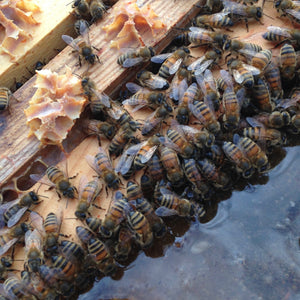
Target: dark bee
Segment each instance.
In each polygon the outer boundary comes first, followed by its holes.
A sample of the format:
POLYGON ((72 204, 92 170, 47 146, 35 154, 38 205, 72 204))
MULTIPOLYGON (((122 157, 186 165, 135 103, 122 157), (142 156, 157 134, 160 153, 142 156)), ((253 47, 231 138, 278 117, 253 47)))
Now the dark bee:
POLYGON ((74 263, 70 260, 60 255, 54 255, 56 256, 51 256, 52 263, 52 267, 56 270, 58 278, 63 278, 67 280, 69 280, 73 278, 76 272, 76 268, 77 269, 74 263))
POLYGON ((281 48, 279 58, 279 64, 281 76, 284 80, 291 80, 295 77, 297 62, 297 56, 295 50, 293 46, 289 44, 284 44, 281 48))
POLYGON ((76 229, 76 233, 79 239, 82 243, 86 245, 91 238, 95 237, 93 233, 89 230, 84 227, 80 226, 77 226, 76 229))
POLYGON ((271 62, 266 68, 264 72, 264 77, 268 84, 270 88, 271 95, 274 100, 281 98, 283 94, 282 85, 281 79, 280 72, 279 68, 275 64, 271 62))
POLYGON ((131 252, 133 239, 134 237, 132 232, 129 228, 125 227, 121 227, 118 234, 118 241, 114 248, 115 249, 115 253, 114 257, 118 260, 123 261, 127 259, 130 252, 131 252))
POLYGON ((89 8, 89 2, 86 0, 75 0, 73 4, 73 7, 75 7, 75 15, 79 18, 85 18, 89 17, 90 13, 89 8))
POLYGON ((159 76, 166 79, 177 72, 180 67, 185 61, 190 53, 190 49, 184 47, 176 50, 175 52, 171 53, 162 54, 155 56, 151 58, 151 61, 155 63, 162 63, 158 73, 159 76))
POLYGON ((140 47, 139 49, 130 51, 126 53, 119 56, 117 61, 119 65, 126 68, 131 67, 132 67, 143 62, 149 61, 155 54, 154 49, 151 47, 140 47))
POLYGON ((268 112, 272 112, 274 107, 274 106, 271 100, 271 96, 269 88, 265 80, 259 77, 255 80, 255 84, 253 86, 252 93, 254 100, 255 105, 261 109, 263 111, 268 112))
POLYGON ((106 11, 106 7, 102 1, 100 0, 91 0, 89 6, 89 11, 92 17, 92 22, 95 22, 103 18, 103 14, 104 15, 106 11))
POLYGON ((148 164, 148 170, 149 174, 154 182, 160 181, 164 176, 164 172, 159 156, 156 154, 154 154, 148 164))
POLYGON ((281 128, 290 124, 291 120, 291 118, 288 112, 286 111, 274 111, 271 113, 261 113, 253 117, 255 119, 266 126, 266 127, 275 128, 281 128))
POLYGON ((116 127, 113 125, 107 122, 103 122, 98 120, 84 120, 83 125, 83 129, 87 135, 96 135, 99 139, 100 134, 103 134, 107 139, 112 140, 116 133, 116 127))
POLYGON ((11 257, 9 256, 2 256, 0 260, 0 280, 4 280, 6 278, 8 270, 9 271, 13 271, 13 270, 9 268, 11 267, 13 262, 11 257))
POLYGON ((78 262, 82 262, 84 258, 84 253, 85 255, 83 248, 79 245, 73 242, 67 240, 63 240, 60 244, 60 249, 64 256, 69 257, 71 256, 72 257, 76 258, 78 262))

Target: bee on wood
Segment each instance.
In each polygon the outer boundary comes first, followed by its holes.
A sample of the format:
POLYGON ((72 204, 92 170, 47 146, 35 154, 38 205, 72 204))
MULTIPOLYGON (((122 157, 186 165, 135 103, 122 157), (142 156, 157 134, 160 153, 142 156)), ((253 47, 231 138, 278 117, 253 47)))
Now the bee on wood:
POLYGON ((94 120, 86 119, 87 120, 83 120, 83 130, 89 135, 96 135, 100 142, 100 137, 99 139, 100 134, 103 134, 108 140, 112 140, 116 133, 116 128, 114 125, 107 122, 103 122, 98 120, 94 120))
POLYGON ((86 61, 89 65, 94 65, 97 59, 100 64, 100 60, 97 54, 95 54, 92 48, 99 50, 92 46, 89 39, 88 28, 87 24, 83 22, 81 23, 80 24, 80 36, 75 39, 67 35, 62 35, 62 39, 69 45, 73 48, 75 52, 79 53, 79 62, 80 68, 82 64, 82 60, 86 61))
POLYGON ((147 87, 153 90, 165 90, 169 88, 169 84, 168 81, 159 75, 156 75, 149 71, 145 70, 140 70, 136 75, 136 77, 139 82, 142 86, 147 87))
POLYGON ((75 0, 73 4, 73 6, 75 9, 75 15, 79 18, 88 18, 90 15, 89 5, 89 1, 87 0, 75 0))
POLYGON ((264 49, 254 55, 251 60, 250 64, 254 67, 258 69, 262 72, 263 72, 270 63, 272 58, 272 54, 271 50, 265 49, 264 49))
POLYGON ((285 42, 289 42, 296 46, 300 47, 300 29, 295 29, 285 28, 274 26, 269 26, 267 27, 268 31, 261 36, 268 41, 277 42, 281 44, 285 42))
POLYGON ((0 87, 0 111, 4 111, 9 107, 10 101, 12 98, 16 99, 13 95, 9 88, 4 87, 0 87))
POLYGON ((147 62, 148 61, 155 55, 155 50, 151 47, 141 47, 136 50, 130 50, 126 53, 123 54, 118 57, 117 63, 123 67, 126 68, 135 66, 143 62, 147 62))
POLYGON ((106 11, 106 7, 102 1, 100 0, 91 0, 89 6, 89 11, 92 17, 91 23, 92 21, 92 23, 97 21, 103 18, 103 14, 104 15, 106 11))
POLYGON ((200 15, 196 17, 193 21, 193 26, 196 26, 202 28, 208 29, 214 31, 215 28, 225 28, 233 26, 234 24, 230 17, 228 17, 229 12, 218 12, 220 13, 216 13, 209 15, 200 15))
POLYGON ((300 5, 299 1, 285 0, 277 0, 279 1, 275 1, 274 5, 277 10, 280 14, 280 16, 287 16, 292 22, 297 21, 295 22, 300 23, 300 5))

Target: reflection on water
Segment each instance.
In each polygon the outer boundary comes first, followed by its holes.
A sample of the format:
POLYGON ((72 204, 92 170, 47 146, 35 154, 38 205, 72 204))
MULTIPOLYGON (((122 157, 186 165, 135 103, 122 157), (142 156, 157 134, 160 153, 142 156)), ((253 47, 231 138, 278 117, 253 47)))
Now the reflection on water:
MULTIPOLYGON (((300 146, 286 149, 286 155, 283 161, 268 173, 268 182, 264 185, 251 184, 255 185, 254 190, 234 191, 230 198, 219 203, 216 215, 210 222, 203 224, 195 222, 190 225, 186 220, 178 218, 172 218, 166 221, 170 231, 163 240, 157 241, 153 247, 144 252, 140 252, 137 258, 131 261, 119 280, 114 280, 106 277, 95 283, 93 288, 86 295, 81 295, 78 299, 109 299, 113 298, 146 299, 250 299, 295 300, 300 298, 300 250, 299 246, 300 226, 300 187, 298 179, 300 175, 300 146)), ((283 159, 285 154, 278 153, 279 160, 283 159)))

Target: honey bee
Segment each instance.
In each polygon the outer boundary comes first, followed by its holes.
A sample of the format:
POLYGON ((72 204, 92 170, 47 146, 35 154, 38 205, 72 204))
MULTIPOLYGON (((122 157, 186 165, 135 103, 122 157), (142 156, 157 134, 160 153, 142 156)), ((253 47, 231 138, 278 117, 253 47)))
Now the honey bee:
POLYGON ((90 255, 91 255, 100 271, 106 275, 110 275, 114 273, 116 269, 116 267, 115 262, 113 258, 110 254, 106 246, 100 239, 96 238, 91 238, 88 242, 88 251, 90 255))
POLYGON ((89 156, 91 155, 86 156, 86 159, 89 164, 98 174, 104 181, 108 187, 113 189, 114 190, 118 189, 119 188, 120 180, 113 168, 110 160, 105 151, 102 147, 99 147, 99 151, 96 155, 95 157, 89 156))
POLYGON ((175 104, 177 104, 180 98, 181 99, 182 98, 184 93, 187 89, 191 81, 191 72, 185 67, 183 66, 179 68, 174 77, 172 80, 169 91, 168 96, 172 99, 175 104))
POLYGON ((14 244, 23 238, 24 238, 25 234, 32 227, 26 223, 21 223, 9 229, 3 230, 2 230, 0 234, 0 256, 1 256, 7 252, 14 244))
POLYGON ((150 175, 145 173, 145 174, 142 175, 140 180, 140 184, 144 197, 148 198, 146 199, 151 199, 152 196, 154 191, 154 186, 155 184, 150 175))
POLYGON ((177 49, 175 52, 171 53, 167 53, 158 55, 151 58, 151 61, 155 63, 162 63, 158 73, 159 76, 165 79, 169 78, 169 77, 177 72, 180 67, 185 61, 190 53, 189 49, 185 47, 184 47, 177 49))
POLYGON ((263 124, 267 127, 272 128, 281 128, 290 124, 291 120, 290 114, 288 112, 284 111, 274 111, 271 113, 261 113, 253 117, 254 118, 258 121, 263 124))
POLYGON ((279 130, 275 129, 266 128, 264 125, 255 119, 250 117, 246 117, 247 121, 252 127, 244 128, 243 132, 243 136, 247 137, 255 141, 262 141, 266 142, 268 146, 273 146, 282 144, 284 140, 279 130))
POLYGON ((254 56, 257 53, 261 51, 262 51, 262 47, 258 45, 257 44, 244 42, 236 39, 230 39, 224 44, 223 49, 225 51, 230 51, 230 54, 226 56, 226 59, 229 55, 233 54, 234 55, 239 55, 239 54, 246 57, 250 56, 254 56))
POLYGON ((151 158, 155 152, 157 148, 161 142, 161 138, 159 136, 155 135, 154 135, 147 140, 141 143, 132 146, 125 151, 118 162, 117 166, 116 167, 116 171, 121 173, 122 174, 126 174, 130 168, 133 162, 133 164, 135 168, 135 170, 141 170, 151 158))
POLYGON ((193 71, 193 74, 196 78, 210 67, 217 64, 219 60, 222 56, 222 51, 216 48, 206 52, 204 55, 197 59, 192 63, 188 66, 188 70, 191 71, 193 71))
POLYGON ((131 97, 127 99, 122 102, 123 105, 127 105, 136 106, 132 111, 133 112, 138 111, 136 110, 140 109, 145 106, 155 109, 159 106, 166 102, 166 97, 165 93, 161 92, 151 91, 147 89, 133 83, 130 82, 126 84, 126 86, 130 92, 135 93, 131 97))
MULTIPOLYGON (((293 46, 289 44, 284 44, 281 48, 279 58, 279 65, 280 69, 281 77, 286 80, 291 80, 295 77, 295 73, 297 64, 297 56, 295 50, 293 46)), ((299 8, 300 10, 300 5, 299 8)))
POLYGON ((186 177, 191 184, 192 184, 195 192, 203 197, 206 201, 209 197, 209 187, 204 181, 197 167, 197 165, 195 159, 191 158, 189 159, 184 159, 184 164, 183 164, 186 177))
POLYGON ((136 183, 132 181, 128 181, 126 190, 127 194, 127 197, 128 201, 136 200, 143 197, 143 193, 139 185, 136 183))
MULTIPOLYGON (((219 0, 207 0, 205 4, 205 5, 200 7, 202 12, 203 11, 209 13, 216 13, 220 12, 223 8, 223 1, 219 0)), ((196 5, 197 7, 199 6, 197 5, 196 5)))
POLYGON ((38 195, 33 191, 32 191, 28 193, 27 193, 20 198, 17 199, 6 203, 1 205, 0 208, 0 226, 2 229, 6 224, 9 228, 15 225, 29 208, 33 205, 38 205, 41 201, 38 195))
POLYGON ((169 84, 168 81, 159 75, 156 75, 149 71, 145 70, 142 70, 137 73, 136 77, 139 82, 142 86, 147 87, 153 90, 164 90, 169 88, 169 84))
POLYGON ((60 249, 62 253, 65 257, 69 257, 76 258, 76 259, 78 262, 82 262, 84 258, 84 254, 85 254, 83 249, 81 246, 74 242, 66 240, 62 240, 60 244, 60 249))
POLYGON ((9 105, 10 100, 12 97, 12 93, 8 88, 4 87, 0 87, 0 111, 3 111, 7 109, 9 105))
POLYGON ((141 197, 141 198, 136 199, 136 206, 137 210, 145 216, 148 222, 155 237, 160 238, 164 236, 167 230, 165 225, 163 221, 160 217, 156 215, 154 210, 152 206, 145 198, 141 197))
POLYGON ((208 102, 213 103, 213 104, 215 111, 219 109, 220 102, 219 99, 220 99, 220 95, 218 91, 217 90, 216 83, 211 71, 209 70, 205 70, 204 74, 199 74, 196 78, 197 82, 199 85, 201 89, 204 96, 205 101, 208 102))
POLYGON ((47 215, 44 221, 43 220, 43 219, 39 214, 35 212, 31 212, 30 216, 31 220, 31 221, 34 226, 44 238, 44 242, 43 247, 46 255, 49 256, 57 253, 58 251, 58 240, 60 233, 60 229, 63 215, 63 211, 61 210, 58 216, 55 213, 51 212, 47 215))
POLYGON ((107 139, 112 140, 116 133, 116 129, 115 126, 107 122, 103 122, 98 120, 87 120, 87 119, 83 121, 83 129, 87 135, 97 135, 98 139, 101 133, 102 134, 107 138, 107 139))
POLYGON ((261 36, 268 41, 277 42, 280 44, 286 41, 298 46, 300 45, 300 29, 295 29, 285 28, 274 26, 269 26, 267 27, 268 31, 261 36))
POLYGON ((11 274, 10 275, 4 282, 3 285, 4 293, 9 298, 4 298, 7 299, 25 299, 32 300, 36 299, 33 295, 29 297, 29 292, 26 287, 25 283, 16 276, 17 275, 11 274))
POLYGON ((230 17, 226 16, 230 13, 228 12, 218 12, 220 13, 216 13, 209 15, 200 15, 196 17, 193 21, 193 26, 195 26, 207 29, 214 31, 214 28, 225 28, 233 26, 234 24, 230 17))
POLYGON ((89 17, 90 13, 89 6, 89 2, 86 0, 75 0, 73 4, 73 7, 75 7, 75 15, 79 18, 85 18, 89 17))
POLYGON ((238 173, 241 173, 244 178, 249 178, 253 175, 254 171, 249 159, 247 158, 243 152, 238 146, 231 142, 224 142, 222 148, 226 156, 235 166, 238 173))
POLYGON ((134 231, 137 243, 143 248, 147 248, 148 247, 152 244, 153 238, 153 232, 152 232, 150 224, 147 219, 141 212, 137 211, 131 211, 127 216, 127 220, 128 224, 133 231, 134 231))
POLYGON ((184 93, 182 97, 179 101, 179 103, 177 111, 176 119, 180 124, 184 124, 185 125, 189 123, 189 118, 190 112, 189 107, 189 103, 199 98, 200 92, 196 83, 192 83, 184 93))
POLYGON ((265 49, 264 49, 254 55, 251 60, 250 64, 254 67, 258 69, 262 72, 263 72, 270 63, 272 58, 272 54, 271 50, 265 49))
POLYGON ((100 64, 100 60, 97 54, 94 54, 93 51, 89 38, 88 31, 89 30, 87 25, 85 22, 81 22, 83 23, 80 23, 80 36, 75 39, 67 35, 62 35, 62 39, 69 45, 74 49, 73 52, 77 52, 79 55, 79 64, 81 68, 81 61, 84 60, 90 65, 94 65, 96 60, 96 58, 100 64))
POLYGON ((89 10, 92 17, 92 22, 96 22, 98 20, 102 19, 104 14, 105 14, 106 10, 106 6, 104 4, 101 0, 92 0, 90 1, 89 10))
POLYGON ((74 25, 74 29, 77 34, 80 35, 80 27, 82 26, 81 23, 85 23, 85 26, 89 27, 91 25, 88 23, 89 22, 83 19, 79 19, 75 21, 74 25))
POLYGON ((82 243, 86 245, 91 238, 95 237, 93 233, 89 230, 84 227, 80 226, 77 226, 76 229, 76 233, 79 239, 82 243))
POLYGON ((214 109, 212 103, 200 101, 194 101, 193 103, 189 102, 189 108, 190 110, 197 119, 203 124, 206 129, 214 134, 217 134, 220 130, 220 123, 218 122, 214 113, 214 109))
POLYGON ((155 213, 159 216, 167 216, 176 215, 184 217, 190 217, 194 216, 195 212, 194 205, 189 200, 182 198, 175 193, 171 191, 168 189, 161 187, 160 190, 161 196, 156 199, 157 202, 160 207, 155 210, 155 213))
POLYGON ((211 181, 213 185, 217 188, 219 188, 225 190, 229 188, 230 182, 229 178, 227 174, 219 170, 218 169, 213 162, 208 159, 204 158, 206 159, 200 160, 198 161, 198 165, 199 165, 201 172, 209 181, 211 181))
POLYGON ((159 107, 151 114, 147 117, 143 125, 142 130, 141 132, 143 136, 151 134, 156 129, 159 124, 161 124, 164 119, 168 118, 170 114, 172 111, 172 107, 170 106, 166 103, 165 103, 159 107))
POLYGON ((120 65, 125 68, 132 67, 137 65, 143 62, 147 62, 148 61, 155 55, 155 50, 151 47, 140 47, 139 49, 135 50, 128 51, 128 52, 119 56, 117 62, 120 65))
POLYGON ((167 131, 167 135, 166 133, 167 139, 167 146, 175 150, 184 158, 189 158, 194 154, 195 150, 192 144, 187 141, 181 128, 177 122, 173 120, 171 124, 171 126, 167 131))
POLYGON ((268 84, 270 88, 271 95, 274 100, 281 98, 283 94, 281 79, 280 72, 279 68, 275 64, 271 62, 266 68, 264 72, 264 77, 268 84))
POLYGON ((300 5, 298 1, 284 0, 277 0, 279 1, 275 1, 274 5, 277 10, 280 14, 280 16, 286 16, 290 18, 293 22, 294 20, 299 23, 300 23, 300 15, 299 11, 300 9, 300 5))
POLYGON ((243 85, 244 87, 249 89, 253 87, 254 83, 254 77, 252 76, 258 75, 260 74, 260 70, 250 65, 244 63, 240 60, 236 59, 230 59, 227 64, 230 72, 233 76, 236 82, 239 84, 243 85))
POLYGON ((133 234, 131 230, 129 228, 125 227, 121 227, 118 234, 118 241, 114 248, 116 253, 115 253, 114 257, 118 260, 123 261, 127 259, 130 252, 131 252, 132 246, 133 234))
POLYGON ((122 221, 125 220, 127 214, 130 209, 129 204, 126 198, 124 198, 122 194, 118 191, 115 196, 115 198, 112 202, 110 207, 107 212, 103 221, 100 227, 100 233, 105 237, 111 237, 118 229, 122 221))
POLYGON ((89 217, 85 219, 87 225, 91 231, 97 234, 98 233, 100 233, 100 228, 102 224, 102 220, 100 218, 96 217, 89 217))
POLYGON ((233 138, 233 142, 239 146, 250 161, 253 167, 257 168, 260 173, 263 173, 267 171, 269 167, 269 164, 267 156, 262 150, 259 145, 250 139, 251 138, 245 137, 239 137, 239 135, 235 134, 233 138))
POLYGON ((259 107, 262 110, 266 112, 272 112, 274 107, 273 102, 272 104, 269 88, 267 84, 263 79, 259 77, 256 81, 255 79, 255 83, 253 86, 252 94, 253 96, 255 105, 259 107))
POLYGON ((241 20, 245 20, 247 31, 248 32, 249 31, 248 24, 248 19, 254 19, 260 23, 261 24, 262 24, 260 19, 261 19, 263 14, 262 9, 261 7, 257 7, 253 5, 249 6, 230 1, 226 0, 223 1, 224 7, 223 12, 225 13, 229 13, 230 15, 231 20, 235 23, 241 20))
POLYGON ((11 257, 9 256, 2 256, 0 260, 0 280, 5 280, 3 279, 7 278, 7 272, 9 271, 13 271, 13 270, 9 268, 11 267, 13 262, 11 257))
POLYGON ((240 89, 236 94, 232 89, 228 88, 224 91, 223 95, 222 102, 224 110, 223 121, 224 128, 227 130, 234 130, 238 127, 240 120, 240 110, 242 106, 242 102, 244 98, 244 89, 240 89))
POLYGON ((164 172, 159 156, 156 154, 154 154, 148 164, 148 171, 151 177, 154 182, 160 181, 164 176, 164 172))
POLYGON ((174 150, 170 148, 165 146, 161 146, 160 149, 160 155, 162 164, 166 171, 168 180, 169 180, 173 185, 180 186, 184 184, 184 174, 181 168, 181 167, 177 154, 174 150))
POLYGON ((70 260, 60 255, 53 255, 55 256, 51 256, 52 263, 52 267, 55 269, 57 277, 64 279, 69 280, 73 278, 76 272, 76 268, 77 269, 74 263, 70 260))
POLYGON ((82 176, 80 180, 79 186, 80 188, 79 197, 79 201, 76 208, 75 213, 75 215, 78 219, 83 220, 87 217, 87 214, 89 214, 89 210, 90 206, 95 200, 98 196, 102 188, 98 180, 95 180, 87 182, 87 180, 86 176, 82 176))

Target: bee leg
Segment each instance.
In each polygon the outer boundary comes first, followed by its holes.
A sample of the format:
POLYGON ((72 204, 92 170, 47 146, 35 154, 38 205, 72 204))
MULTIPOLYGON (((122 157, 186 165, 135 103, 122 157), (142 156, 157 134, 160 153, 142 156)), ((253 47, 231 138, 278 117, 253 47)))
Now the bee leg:
MULTIPOLYGON (((79 174, 78 172, 77 174, 71 177, 70 177, 68 179, 73 179, 76 178, 79 174)), ((75 188, 75 189, 77 189, 75 188)), ((76 190, 76 191, 78 191, 76 190)))
POLYGON ((249 32, 248 19, 246 17, 245 20, 247 32, 249 32))
POLYGON ((59 237, 60 236, 67 238, 70 238, 71 237, 71 233, 70 235, 66 235, 61 233, 59 233, 59 237))
POLYGON ((95 204, 91 204, 98 209, 103 210, 107 210, 103 208, 102 207, 95 204))

